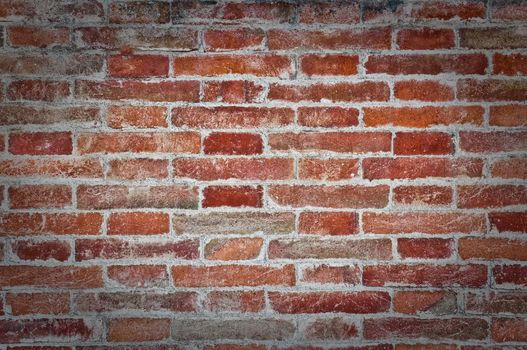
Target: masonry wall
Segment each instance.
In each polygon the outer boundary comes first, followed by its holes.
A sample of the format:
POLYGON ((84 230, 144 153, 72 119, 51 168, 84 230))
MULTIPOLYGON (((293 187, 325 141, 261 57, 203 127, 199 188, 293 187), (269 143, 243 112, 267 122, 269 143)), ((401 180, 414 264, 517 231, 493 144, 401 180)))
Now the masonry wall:
POLYGON ((0 179, 0 349, 37 350, 272 349, 437 350, 527 349, 527 78, 527 1, 508 0, 284 2, 37 0, 0 0, 0 179))

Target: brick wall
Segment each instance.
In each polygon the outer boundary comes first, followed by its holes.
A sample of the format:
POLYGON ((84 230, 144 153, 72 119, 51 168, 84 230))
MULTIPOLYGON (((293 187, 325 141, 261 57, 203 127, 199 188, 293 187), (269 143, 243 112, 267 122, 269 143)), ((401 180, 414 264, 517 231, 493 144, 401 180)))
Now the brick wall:
POLYGON ((0 0, 0 153, 0 349, 36 350, 271 349, 440 350, 527 349, 527 78, 527 2, 519 0, 342 1, 338 2, 204 1, 0 0))

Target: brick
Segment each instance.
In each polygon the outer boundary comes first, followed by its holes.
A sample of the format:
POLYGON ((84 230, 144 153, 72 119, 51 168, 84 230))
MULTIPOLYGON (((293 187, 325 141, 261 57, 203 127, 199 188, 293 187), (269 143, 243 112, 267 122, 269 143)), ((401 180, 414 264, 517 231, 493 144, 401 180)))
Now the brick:
POLYGON ((203 197, 202 205, 204 208, 211 207, 263 207, 263 190, 262 186, 208 186, 203 191, 203 197))
POLYGON ((448 106, 444 107, 428 106, 423 107, 370 107, 364 108, 364 122, 367 127, 384 126, 396 126, 416 128, 424 128, 437 125, 458 125, 469 124, 478 126, 482 124, 484 109, 480 106, 448 106))
POLYGON ((436 340, 442 339, 469 340, 482 340, 487 338, 488 334, 488 323, 484 319, 470 318, 430 319, 408 318, 393 318, 368 319, 364 321, 364 337, 367 339, 391 339, 389 340, 401 339, 424 338, 436 340))
POLYGON ((344 340, 356 338, 358 335, 358 331, 357 326, 352 318, 335 317, 326 319, 322 318, 309 321, 305 326, 303 331, 305 339, 311 339, 344 340))
POLYGON ((396 81, 394 87, 394 94, 396 98, 403 100, 411 100, 435 102, 444 101, 449 101, 454 99, 454 92, 452 87, 439 81, 425 80, 406 80, 404 81, 396 81))
POLYGON ((358 233, 358 218, 356 213, 350 212, 302 212, 299 217, 299 233, 304 234, 331 235, 349 235, 358 233))
POLYGON ((309 127, 325 127, 329 128, 336 127, 336 128, 341 127, 358 126, 359 122, 358 119, 359 115, 359 111, 354 108, 332 107, 300 107, 298 110, 298 121, 299 125, 309 127))
POLYGON ((486 228, 486 221, 484 215, 476 214, 453 212, 407 212, 379 213, 367 212, 363 214, 363 230, 368 233, 386 234, 407 233, 447 234, 450 233, 483 233, 486 228))
POLYGON ((246 80, 230 80, 226 81, 203 81, 203 101, 212 102, 235 103, 242 103, 261 102, 263 98, 264 87, 262 83, 246 80))
POLYGON ((52 102, 68 99, 70 87, 68 82, 64 81, 27 80, 18 80, 9 84, 7 88, 7 97, 11 100, 28 100, 52 102))
POLYGON ((363 160, 363 177, 370 180, 377 179, 413 179, 433 177, 440 178, 460 178, 464 177, 473 178, 482 177, 483 163, 481 159, 473 158, 456 158, 452 159, 446 158, 426 158, 422 157, 408 158, 402 158, 367 158, 363 160))
POLYGON ((102 2, 97 0, 82 0, 72 3, 68 1, 60 0, 52 3, 44 2, 35 3, 31 1, 22 0, 15 3, 10 6, 3 6, 2 12, 0 13, 0 17, 9 20, 22 20, 41 23, 68 23, 72 21, 79 24, 96 23, 101 22, 104 15, 104 7, 102 2))
POLYGON ((503 131, 485 132, 470 132, 460 132, 460 146, 462 150, 470 152, 481 153, 505 152, 518 151, 523 151, 527 150, 527 132, 507 132, 503 131))
POLYGON ((316 284, 338 284, 357 285, 361 283, 361 272, 359 267, 355 265, 338 266, 334 265, 321 264, 311 267, 302 268, 302 276, 301 280, 303 283, 316 284))
POLYGON ((12 244, 12 250, 14 255, 21 260, 54 260, 62 262, 67 261, 71 254, 70 244, 65 241, 18 241, 12 244))
POLYGON ((268 128, 285 126, 293 123, 294 117, 294 111, 289 108, 244 107, 230 107, 223 106, 219 107, 177 107, 172 110, 172 124, 177 127, 204 128, 253 128, 264 127, 268 128))
POLYGON ((355 240, 341 240, 307 239, 304 238, 300 239, 289 239, 273 240, 269 242, 268 255, 270 259, 346 259, 369 260, 373 259, 382 260, 387 260, 391 259, 391 243, 389 240, 379 239, 355 240))
POLYGON ((125 287, 134 288, 140 288, 167 287, 168 285, 169 278, 166 266, 158 265, 117 265, 108 267, 108 278, 115 283, 125 287))
POLYGON ((520 232, 527 233, 527 212, 494 212, 489 214, 489 219, 492 227, 499 232, 520 232))
POLYGON ((167 56, 153 55, 113 55, 108 57, 108 74, 113 77, 128 78, 155 77, 167 77, 169 70, 169 60, 167 56))
POLYGON ((238 155, 244 155, 261 154, 263 151, 263 142, 261 137, 259 134, 247 133, 226 133, 214 132, 204 137, 203 145, 205 154, 215 154, 238 155))
POLYGON ((299 8, 299 22, 307 24, 325 23, 328 24, 334 23, 335 24, 351 24, 358 23, 360 19, 360 10, 358 1, 350 1, 332 4, 334 3, 314 2, 310 2, 302 3, 299 8))
POLYGON ((428 155, 444 155, 453 153, 454 149, 452 138, 450 134, 439 132, 397 132, 394 141, 394 153, 397 155, 419 155, 423 154, 428 155))
POLYGON ((527 61, 527 55, 517 54, 506 55, 504 54, 495 54, 493 58, 493 74, 501 74, 513 76, 518 75, 527 75, 527 67, 526 69, 527 61))
POLYGON ((12 133, 9 138, 9 152, 16 155, 65 155, 72 154, 72 134, 69 132, 35 132, 33 133, 12 133))
POLYGON ((339 208, 384 208, 388 203, 388 194, 389 190, 388 186, 383 185, 373 186, 355 186, 351 185, 343 186, 299 185, 271 185, 268 190, 268 195, 271 200, 278 205, 296 208, 310 206, 316 207, 339 208))
POLYGON ((362 21, 366 23, 388 23, 395 22, 401 19, 403 14, 404 8, 404 3, 395 3, 388 0, 366 0, 361 3, 362 11, 362 21))
POLYGON ((467 185, 458 187, 458 208, 489 208, 502 207, 514 205, 523 205, 527 204, 527 187, 519 185, 467 185))
POLYGON ((457 298, 455 293, 447 291, 396 291, 394 298, 394 311, 399 313, 410 314, 422 314, 447 315, 456 313, 457 309, 457 298))
POLYGON ((7 28, 7 34, 10 46, 15 47, 32 47, 41 48, 62 47, 71 45, 70 35, 70 29, 61 27, 55 28, 50 28, 27 26, 11 26, 7 28))
POLYGON ((497 342, 507 342, 511 341, 522 342, 527 342, 527 319, 517 317, 519 318, 497 318, 492 320, 491 331, 491 335, 493 340, 497 342))
POLYGON ((94 106, 42 106, 34 107, 18 105, 6 105, 0 107, 0 125, 37 124, 47 125, 56 124, 83 124, 96 125, 100 123, 99 108, 94 106))
POLYGON ((28 339, 32 342, 45 342, 51 339, 60 339, 65 342, 69 342, 73 343, 91 341, 99 339, 102 332, 102 323, 93 319, 71 318, 50 319, 48 318, 37 318, 35 319, 4 319, 0 321, 0 340, 5 344, 18 344, 26 342, 28 339))
POLYGON ((389 309, 391 299, 389 294, 385 292, 369 292, 364 292, 269 292, 269 298, 272 309, 276 312, 290 314, 305 314, 339 312, 357 314, 364 314, 384 312, 389 309))
POLYGON ((510 179, 518 178, 519 179, 527 179, 527 158, 507 158, 505 159, 499 159, 493 162, 491 167, 491 171, 492 177, 510 179))
POLYGON ((302 73, 308 76, 349 76, 358 74, 358 70, 357 67, 359 63, 359 57, 356 55, 342 55, 344 54, 320 55, 311 54, 309 55, 304 55, 299 57, 299 63, 302 73))
POLYGON ((527 286, 527 266, 517 265, 496 265, 492 270, 494 280, 497 285, 504 286, 510 285, 513 286, 527 286))
POLYGON ((212 312, 234 312, 253 313, 262 311, 265 305, 264 295, 264 291, 212 291, 207 294, 204 304, 205 309, 212 312))
POLYGON ((419 28, 402 29, 398 31, 396 41, 399 49, 409 50, 445 49, 452 48, 455 46, 455 38, 453 30, 444 28, 430 28, 425 27, 419 28))
POLYGON ((108 322, 108 340, 112 342, 136 342, 162 340, 170 337, 171 320, 166 318, 124 318, 120 319, 110 319, 108 322))
POLYGON ((254 50, 258 50, 262 49, 265 36, 263 29, 247 28, 237 28, 235 29, 209 29, 204 32, 203 37, 206 52, 207 51, 223 51, 247 49, 254 50))
POLYGON ((436 75, 444 73, 462 74, 484 74, 488 65, 486 56, 482 54, 465 54, 453 55, 437 54, 433 55, 427 54, 415 54, 411 55, 375 55, 369 56, 365 66, 367 74, 383 73, 392 75, 417 74, 436 75))
POLYGON ((33 176, 59 178, 103 178, 104 174, 101 160, 95 159, 72 158, 68 159, 26 159, 6 160, 0 161, 0 173, 3 176, 18 177, 29 177, 33 176))
POLYGON ((377 265, 365 266, 363 270, 363 285, 368 286, 419 286, 442 287, 482 287, 486 285, 487 281, 487 267, 484 265, 443 265, 421 264, 413 265, 377 265))
POLYGON ((494 260, 498 259, 519 260, 527 260, 527 241, 502 238, 482 238, 468 237, 459 239, 459 254, 462 259, 477 259, 494 260))
POLYGON ((525 116, 527 112, 527 107, 522 105, 504 105, 500 106, 490 106, 490 113, 489 124, 491 125, 504 127, 525 126, 527 125, 527 119, 525 116))
POLYGON ((491 14, 492 18, 496 20, 511 21, 519 20, 519 21, 527 19, 527 7, 524 2, 520 1, 499 0, 493 2, 491 9, 492 13, 491 14))
POLYGON ((73 53, 55 54, 33 53, 18 54, 14 53, 4 53, 0 55, 0 74, 32 76, 72 76, 81 75, 85 76, 94 74, 102 71, 104 58, 100 55, 73 53))
POLYGON ((411 16, 417 19, 427 19, 468 21, 469 20, 478 20, 486 17, 486 7, 484 1, 465 1, 442 1, 418 2, 411 8, 411 16))
POLYGON ((389 152, 391 148, 391 133, 385 132, 352 132, 294 133, 274 133, 269 135, 269 147, 274 151, 287 151, 291 150, 296 151, 325 151, 349 153, 389 152))
POLYGON ((295 102, 307 101, 320 102, 328 100, 338 102, 356 102, 379 101, 387 101, 389 98, 389 88, 385 82, 373 81, 363 81, 355 83, 351 82, 327 83, 315 83, 298 85, 275 83, 270 84, 268 95, 268 100, 277 100, 295 102))
POLYGON ((410 258, 433 259, 445 259, 452 256, 453 240, 449 239, 433 238, 399 238, 397 241, 397 250, 400 256, 405 259, 410 258))
POLYGON ((222 260, 226 261, 233 260, 248 260, 257 258, 259 255, 263 245, 263 240, 260 238, 235 238, 233 239, 214 239, 208 242, 205 247, 205 258, 209 260, 222 260))
POLYGON ((503 28, 496 27, 480 28, 464 28, 459 30, 460 42, 460 46, 465 48, 478 49, 508 49, 523 48, 527 47, 527 34, 524 28, 516 26, 517 27, 503 28))
POLYGON ((113 80, 99 81, 77 80, 75 84, 75 95, 81 99, 123 100, 137 99, 155 102, 173 102, 178 101, 197 102, 199 99, 199 82, 195 81, 168 81, 154 82, 132 81, 121 81, 113 80))
POLYGON ((112 128, 118 129, 131 127, 136 128, 163 128, 168 126, 167 119, 168 114, 166 108, 155 106, 122 106, 112 105, 108 107, 107 116, 107 124, 112 128))
POLYGON ((484 314, 511 313, 519 314, 527 312, 527 294, 524 292, 470 292, 465 295, 465 307, 467 311, 471 313, 484 314))
POLYGON ((114 179, 136 180, 155 179, 164 179, 168 177, 168 168, 169 164, 168 160, 162 159, 135 158, 133 159, 113 159, 109 161, 109 170, 107 176, 114 179))
POLYGON ((67 235, 71 234, 80 235, 97 235, 101 233, 101 227, 104 219, 100 213, 58 213, 56 214, 46 214, 45 219, 45 231, 59 235, 67 235))
POLYGON ((9 193, 10 207, 13 209, 48 208, 64 208, 71 205, 72 201, 72 191, 70 186, 62 185, 21 185, 19 186, 10 186, 8 192, 9 193))
POLYGON ((457 96, 459 100, 474 101, 524 101, 527 97, 527 81, 521 80, 512 80, 490 79, 483 80, 469 79, 462 79, 457 82, 457 96))
POLYGON ((100 266, 88 266, 84 267, 76 266, 68 266, 64 265, 51 267, 47 266, 36 266, 18 265, 16 266, 0 266, 0 285, 3 287, 14 287, 21 286, 43 288, 61 288, 78 289, 99 288, 103 287, 102 270, 100 266))
POLYGON ((184 186, 139 186, 129 187, 122 185, 79 185, 77 188, 77 208, 84 209, 143 208, 177 208, 196 209, 198 205, 198 197, 197 188, 184 186))
POLYGON ((3 212, 0 216, 0 232, 1 236, 13 236, 34 235, 43 233, 44 223, 44 218, 42 214, 36 213, 23 213, 3 212))
POLYGON ((397 205, 420 206, 445 206, 451 204, 453 197, 453 192, 452 188, 445 186, 428 185, 424 186, 398 186, 393 189, 393 200, 397 205))
POLYGON ((170 4, 162 1, 147 2, 137 1, 125 2, 112 2, 109 7, 110 14, 109 19, 110 23, 121 24, 129 24, 133 23, 140 24, 145 24, 156 23, 161 24, 170 22, 170 4))
POLYGON ((224 265, 202 266, 192 266, 178 265, 172 267, 172 274, 173 282, 176 287, 188 287, 192 288, 203 287, 223 287, 246 286, 248 287, 270 285, 268 286, 293 286, 295 283, 295 271, 293 265, 274 266, 252 265, 224 265))
POLYGON ((298 167, 299 178, 304 179, 319 180, 334 181, 354 178, 358 173, 359 163, 357 159, 339 158, 306 158, 300 159, 298 167))
POLYGON ((6 304, 8 304, 11 309, 11 313, 15 316, 36 314, 49 315, 56 315, 67 314, 70 310, 69 305, 70 301, 70 297, 68 293, 10 293, 6 295, 6 304))
POLYGON ((292 76, 293 72, 292 62, 289 57, 276 55, 221 55, 199 56, 178 56, 174 58, 174 75, 178 76, 182 75, 217 76, 234 74, 247 75, 252 75, 260 77, 275 77, 288 78, 292 76))
POLYGON ((389 49, 391 45, 390 41, 391 31, 389 27, 382 27, 380 28, 333 30, 328 31, 300 29, 294 30, 272 29, 268 31, 268 47, 272 50, 289 50, 293 49, 304 50, 339 50, 362 49, 389 49))
POLYGON ((75 243, 76 261, 81 261, 99 259, 110 259, 114 260, 123 259, 144 259, 151 258, 174 259, 196 259, 199 255, 198 249, 199 247, 199 242, 195 240, 177 240, 169 242, 158 241, 140 242, 131 241, 116 239, 77 239, 75 243))
POLYGON ((229 212, 225 213, 217 212, 211 212, 192 215, 174 215, 172 219, 174 231, 178 234, 187 234, 204 235, 214 231, 215 234, 251 234, 259 232, 267 234, 283 234, 290 233, 294 230, 295 224, 295 217, 293 213, 285 212, 229 212))
POLYGON ((145 212, 128 212, 124 213, 111 213, 108 220, 108 235, 152 235, 165 234, 169 232, 169 215, 165 213, 145 212))
POLYGON ((234 179, 253 180, 278 180, 291 179, 294 177, 293 168, 293 160, 286 158, 254 158, 250 159, 244 158, 203 158, 199 159, 181 158, 177 158, 173 160, 173 173, 175 178, 190 178, 204 181, 234 179))

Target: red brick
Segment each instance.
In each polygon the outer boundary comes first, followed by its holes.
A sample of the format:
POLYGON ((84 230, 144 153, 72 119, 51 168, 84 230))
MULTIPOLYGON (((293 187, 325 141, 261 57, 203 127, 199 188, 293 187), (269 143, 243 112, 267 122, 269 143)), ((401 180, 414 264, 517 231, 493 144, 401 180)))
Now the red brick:
POLYGON ((510 54, 512 55, 498 54, 498 53, 494 55, 493 64, 494 74, 501 74, 513 76, 518 75, 527 75, 527 55, 519 54, 510 54))
POLYGON ((14 254, 21 260, 54 260, 63 262, 69 259, 71 252, 70 244, 65 241, 18 241, 13 243, 12 248, 14 254))
POLYGON ((34 213, 7 213, 3 212, 5 213, 0 214, 0 236, 11 236, 34 235, 43 233, 44 222, 44 218, 42 214, 34 213))
POLYGON ((397 291, 394 298, 394 311, 399 313, 410 314, 421 314, 425 313, 438 314, 451 314, 457 312, 457 299, 455 293, 447 291, 397 291))
POLYGON ((152 235, 165 234, 169 232, 169 215, 165 213, 145 212, 127 212, 123 213, 111 213, 108 222, 108 235, 152 235))
POLYGON ((304 268, 302 271, 302 282, 305 283, 328 284, 342 284, 357 285, 361 283, 361 272, 359 267, 355 265, 351 265, 339 266, 322 264, 316 266, 304 268))
POLYGON ((387 101, 389 98, 389 87, 385 82, 373 81, 360 81, 362 82, 316 83, 297 85, 288 84, 272 83, 269 88, 268 99, 295 102, 308 101, 319 102, 327 100, 338 102, 355 102, 378 101, 387 101))
POLYGON ((488 65, 486 56, 482 54, 466 54, 452 55, 438 54, 434 55, 426 54, 415 54, 411 55, 375 55, 369 56, 365 64, 365 68, 368 74, 381 73, 394 75, 413 74, 422 74, 435 75, 444 73, 465 74, 484 74, 488 65))
POLYGON ((295 283, 295 271, 293 265, 274 266, 252 265, 225 265, 203 266, 191 266, 180 265, 172 267, 172 276, 175 287, 213 287, 256 286, 271 285, 293 286, 295 283))
POLYGON ((209 180, 232 179, 257 180, 269 180, 292 179, 294 175, 293 170, 293 160, 285 158, 254 158, 250 159, 242 158, 203 158, 199 159, 181 158, 177 158, 173 160, 174 174, 174 178, 190 178, 205 181, 209 180))
POLYGON ((66 314, 70 312, 69 302, 70 304, 70 297, 68 293, 10 293, 6 295, 6 303, 10 306, 12 315, 16 316, 37 314, 56 315, 66 314))
POLYGON ((75 289, 98 288, 103 287, 102 272, 101 267, 97 266, 77 267, 79 266, 57 266, 53 267, 43 266, 31 266, 19 265, 17 266, 0 266, 0 285, 4 287, 29 286, 43 288, 70 288, 75 289))
POLYGON ((169 60, 167 56, 151 55, 113 55, 108 57, 108 74, 113 77, 129 78, 152 77, 164 77, 168 76, 169 66, 169 60))
POLYGON ((337 312, 357 314, 364 314, 386 312, 390 307, 391 296, 386 292, 372 292, 367 291, 363 292, 268 292, 271 306, 274 311, 281 313, 291 314, 320 313, 330 313, 337 312))
POLYGON ((327 3, 321 2, 309 2, 301 3, 299 9, 299 22, 302 23, 309 24, 324 23, 329 24, 333 23, 338 24, 347 24, 358 23, 360 19, 360 12, 359 3, 355 1, 350 1, 348 2, 327 3))
POLYGON ((208 186, 203 191, 204 198, 202 204, 203 208, 212 207, 220 207, 224 206, 231 207, 263 207, 263 188, 260 186, 208 186))
POLYGON ((337 340, 346 340, 356 338, 358 335, 358 331, 357 326, 352 318, 335 317, 330 319, 321 318, 310 321, 306 325, 304 331, 304 335, 306 339, 337 340))
POLYGON ((71 44, 70 37, 70 30, 67 28, 51 28, 27 26, 12 26, 7 28, 7 34, 9 38, 10 47, 23 47, 27 46, 31 47, 46 48, 58 46, 68 46, 71 44))
POLYGON ((69 132, 35 132, 33 133, 11 133, 9 140, 9 152, 16 155, 63 155, 72 154, 72 134, 69 132))
POLYGON ((465 294, 465 308, 468 312, 482 314, 512 313, 517 314, 527 313, 527 294, 524 292, 517 291, 515 292, 480 292, 476 293, 472 292, 465 294))
POLYGON ((367 233, 387 234, 406 233, 448 234, 451 233, 483 233, 486 229, 485 215, 454 212, 408 212, 378 213, 368 212, 363 214, 363 230, 367 233))
POLYGON ((516 178, 521 179, 527 179, 527 158, 508 158, 504 159, 499 159, 493 162, 491 168, 491 173, 493 177, 499 178, 512 179, 516 178))
POLYGON ((388 186, 383 185, 373 186, 356 186, 350 185, 346 186, 290 185, 271 185, 268 190, 268 195, 270 199, 280 206, 289 206, 295 208, 310 206, 318 207, 339 208, 384 208, 388 203, 388 194, 389 190, 388 186))
POLYGON ((462 259, 481 259, 490 260, 503 259, 524 261, 527 260, 527 241, 502 238, 483 238, 467 237, 459 239, 459 254, 462 259))
POLYGON ((482 124, 484 109, 480 106, 448 106, 444 107, 428 106, 423 107, 370 107, 364 108, 364 122, 367 127, 386 126, 396 126, 418 128, 424 128, 437 125, 444 125, 448 126, 458 124, 470 124, 478 126, 482 124))
POLYGON ((411 9, 411 16, 417 19, 427 19, 431 20, 435 19, 440 20, 478 20, 486 17, 486 7, 484 1, 467 1, 463 0, 459 1, 447 1, 442 0, 438 1, 429 1, 417 2, 411 9))
POLYGON ((511 80, 489 79, 482 80, 470 79, 462 79, 457 82, 457 96, 459 100, 474 101, 522 101, 527 99, 527 81, 519 80, 511 80))
POLYGON ((266 128, 285 126, 293 123, 294 117, 294 111, 289 108, 242 107, 228 107, 223 106, 219 107, 177 107, 172 110, 172 124, 177 127, 204 128, 249 128, 268 127, 266 128))
POLYGON ((171 320, 167 318, 122 318, 120 319, 110 319, 108 322, 108 341, 113 342, 137 342, 161 340, 168 339, 170 335, 171 320))
POLYGON ((527 318, 497 318, 492 320, 491 331, 492 339, 497 342, 508 342, 512 341, 521 342, 527 342, 527 318))
POLYGON ((171 102, 178 101, 197 102, 199 99, 199 82, 195 81, 168 81, 154 82, 132 81, 118 81, 114 80, 98 81, 77 80, 75 86, 75 93, 78 98, 85 99, 120 100, 137 99, 155 102, 171 102))
POLYGON ((453 153, 453 144, 451 136, 447 133, 437 132, 398 132, 395 137, 394 144, 394 153, 397 155, 418 155, 422 154, 429 155, 445 155, 453 153))
POLYGON ((497 27, 475 28, 463 28, 459 30, 460 42, 460 46, 465 48, 478 49, 508 49, 523 48, 527 47, 527 33, 525 33, 524 29, 516 26, 516 27, 503 28, 497 27))
POLYGON ((203 81, 203 101, 212 102, 235 103, 243 103, 260 102, 262 99, 262 95, 264 91, 264 87, 261 83, 247 80, 231 80, 227 81, 203 81))
POLYGON ((447 49, 455 46, 455 38, 453 29, 441 28, 429 28, 425 27, 423 28, 418 28, 402 29, 398 32, 396 41, 399 48, 405 50, 415 50, 438 49, 447 49))
POLYGON ((300 107, 298 110, 298 121, 299 125, 310 127, 342 127, 357 126, 359 123, 358 119, 359 115, 359 111, 354 108, 332 107, 300 107))
POLYGON ((359 57, 356 55, 342 55, 344 54, 320 55, 311 54, 309 55, 304 55, 299 57, 300 70, 307 76, 345 76, 356 75, 358 71, 357 67, 359 63, 359 57))
POLYGON ((194 55, 192 56, 178 56, 174 58, 174 75, 178 76, 181 75, 218 76, 232 74, 236 74, 251 75, 265 77, 274 77, 289 78, 293 73, 292 61, 289 57, 276 55, 220 55, 198 56, 194 55))
POLYGON ((109 161, 109 166, 108 177, 114 179, 141 180, 154 178, 155 179, 163 179, 168 177, 168 169, 169 161, 164 159, 133 158, 135 159, 113 159, 109 161))
POLYGON ((167 287, 169 278, 166 266, 162 265, 117 265, 108 267, 108 278, 118 284, 130 288, 144 288, 163 287, 167 287))
POLYGON ((403 100, 412 100, 436 102, 441 101, 449 101, 454 99, 454 92, 452 87, 439 81, 425 80, 407 80, 405 81, 396 81, 394 87, 394 93, 396 98, 403 100))
POLYGON ((8 105, 4 106, 0 106, 0 125, 36 124, 48 125, 49 124, 64 123, 85 124, 96 125, 100 123, 100 119, 99 108, 95 106, 42 106, 34 107, 18 105, 8 105))
POLYGON ((0 55, 0 74, 18 75, 53 76, 58 76, 90 75, 102 72, 104 58, 100 55, 73 53, 56 54, 36 53, 27 52, 23 54, 9 53, 4 53, 0 55))
POLYGON ((460 146, 462 150, 470 152, 483 153, 502 152, 519 151, 523 151, 527 150, 527 132, 507 132, 503 131, 485 132, 471 132, 467 131, 465 132, 460 132, 460 146))
MULTIPOLYGON (((5 344, 18 344, 26 342, 29 340, 33 343, 41 343, 49 341, 51 339, 60 339, 64 342, 74 343, 99 340, 102 329, 102 323, 93 319, 69 318, 52 319, 48 318, 38 319, 4 319, 0 321, 0 341, 5 344)), ((62 348, 37 348, 31 347, 30 350, 57 350, 62 348)), ((10 347, 10 349, 19 349, 10 347)))
POLYGON ((519 1, 499 0, 493 2, 491 9, 492 13, 491 14, 492 18, 496 20, 511 21, 517 20, 521 21, 527 19, 527 6, 525 2, 519 1))
POLYGON ((79 135, 77 140, 78 152, 82 154, 97 153, 116 153, 123 152, 146 153, 154 152, 173 153, 198 153, 200 149, 200 135, 196 132, 169 132, 165 133, 149 132, 102 132, 100 133, 83 133, 79 135))
POLYGON ((397 248, 399 255, 403 258, 412 258, 435 259, 444 259, 449 258, 452 254, 453 240, 449 239, 431 238, 399 238, 397 241, 397 248))
POLYGON ((72 199, 72 191, 70 186, 62 185, 22 185, 9 187, 8 194, 9 192, 10 207, 14 209, 47 208, 63 208, 71 205, 72 199))
POLYGON ((205 258, 211 260, 222 260, 226 261, 233 260, 248 260, 257 258, 259 255, 263 245, 263 240, 260 238, 235 238, 233 239, 214 239, 208 242, 205 247, 205 258))
POLYGON ((489 208, 502 207, 514 205, 523 205, 527 204, 527 187, 519 185, 467 185, 458 187, 458 208, 489 208))
POLYGON ((398 21, 402 19, 405 12, 405 7, 406 7, 404 3, 394 3, 387 0, 368 0, 361 3, 362 13, 362 18, 363 22, 368 23, 392 23, 398 21))
POLYGON ((104 174, 101 160, 97 159, 69 158, 71 159, 26 159, 6 160, 0 161, 0 175, 5 176, 15 177, 34 176, 60 178, 103 178, 104 174))
POLYGON ((385 132, 326 132, 324 133, 274 133, 269 135, 269 145, 272 151, 286 151, 290 150, 301 151, 324 151, 356 153, 379 152, 389 152, 391 148, 391 133, 385 132))
POLYGON ((331 235, 349 235, 358 233, 358 219, 356 213, 350 212, 302 212, 299 217, 299 233, 308 234, 331 235))
POLYGON ((430 185, 431 186, 398 186, 393 189, 393 200, 396 204, 416 206, 433 206, 448 205, 452 202, 453 196, 453 191, 451 187, 430 185))
POLYGON ((122 185, 79 185, 77 188, 77 207, 80 209, 102 209, 125 208, 176 208, 195 209, 198 205, 198 195, 197 188, 184 186, 141 186, 129 187, 122 185))
POLYGON ((519 265, 497 265, 492 270, 494 278, 495 283, 501 286, 508 285, 523 286, 527 286, 527 266, 519 265))
POLYGON ((265 36, 264 31, 260 29, 250 28, 238 28, 234 29, 216 29, 218 30, 210 29, 205 31, 203 38, 206 51, 222 51, 246 49, 255 50, 263 49, 262 48, 265 36))
POLYGON ((142 24, 158 23, 161 24, 170 22, 170 3, 162 1, 147 2, 137 1, 127 1, 125 2, 112 2, 109 7, 110 14, 109 19, 110 23, 121 24, 129 24, 133 23, 142 24))
POLYGON ((525 117, 527 114, 527 106, 519 105, 505 105, 501 106, 490 106, 490 117, 489 121, 490 125, 505 127, 523 126, 527 126, 527 118, 525 117))
POLYGON ((309 50, 322 50, 326 49, 333 50, 366 49, 389 49, 391 45, 391 30, 386 26, 381 28, 354 29, 342 30, 332 30, 328 31, 299 29, 293 30, 271 29, 268 33, 268 47, 272 50, 286 50, 290 49, 309 50))
POLYGON ((473 178, 482 176, 483 162, 481 159, 471 158, 457 158, 453 159, 445 158, 425 158, 421 157, 413 158, 402 158, 367 158, 363 160, 363 177, 370 180, 377 179, 412 179, 432 177, 444 178, 455 177, 469 177, 473 178))
POLYGON ((488 323, 484 319, 470 318, 461 318, 440 319, 400 318, 386 318, 368 319, 364 321, 364 338, 369 339, 386 339, 392 341, 399 339, 411 339, 426 338, 436 340, 440 339, 461 340, 483 340, 487 338, 488 334, 488 323))
MULTIPOLYGON (((212 291, 207 294, 204 304, 205 309, 212 312, 241 312, 245 313, 262 311, 265 305, 264 295, 264 291, 212 291)), ((225 345, 224 350, 228 350, 231 348, 226 346, 225 345)), ((217 350, 221 350, 221 348, 214 348, 217 350)), ((255 349, 252 346, 251 349, 255 349)), ((240 350, 244 350, 241 347, 240 350)))
POLYGON ((71 234, 80 235, 97 235, 101 233, 101 227, 104 219, 100 213, 58 213, 56 214, 46 214, 45 219, 45 231, 59 235, 67 235, 71 234))
POLYGON ((415 265, 381 265, 365 266, 363 270, 363 284, 367 286, 420 286, 443 287, 452 287, 456 286, 465 287, 482 287, 486 285, 487 281, 487 267, 484 265, 443 265, 417 264, 415 265))
POLYGON ((494 212, 489 214, 489 219, 492 226, 495 229, 499 232, 520 232, 527 233, 527 212, 494 212))
POLYGON ((359 163, 357 159, 337 158, 324 159, 322 158, 305 158, 299 160, 299 178, 303 179, 322 180, 326 180, 326 181, 350 179, 356 176, 358 172, 359 163))
POLYGON ((114 105, 108 107, 107 116, 107 122, 109 127, 119 129, 128 127, 141 128, 162 128, 168 126, 167 119, 167 109, 163 107, 153 106, 118 106, 114 105))
POLYGON ((51 102, 64 100, 68 98, 70 89, 68 81, 57 81, 35 80, 19 80, 10 83, 7 88, 7 97, 11 100, 27 100, 51 102))
POLYGON ((199 242, 195 240, 183 240, 167 242, 156 241, 144 242, 138 242, 115 239, 78 239, 75 243, 76 261, 81 261, 99 259, 145 259, 152 258, 175 259, 196 259, 199 255, 198 249, 199 247, 199 242))
POLYGON ((226 133, 214 132, 204 137, 203 145, 205 154, 216 154, 239 155, 261 154, 263 151, 263 142, 261 137, 259 134, 247 133, 226 133))

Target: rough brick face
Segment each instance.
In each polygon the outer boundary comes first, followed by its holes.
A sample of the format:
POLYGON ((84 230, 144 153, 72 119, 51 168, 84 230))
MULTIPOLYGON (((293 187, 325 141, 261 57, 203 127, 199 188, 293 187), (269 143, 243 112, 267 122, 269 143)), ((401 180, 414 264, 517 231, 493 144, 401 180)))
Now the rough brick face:
POLYGON ((527 0, 0 0, 0 350, 526 350, 527 340, 527 0))

